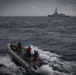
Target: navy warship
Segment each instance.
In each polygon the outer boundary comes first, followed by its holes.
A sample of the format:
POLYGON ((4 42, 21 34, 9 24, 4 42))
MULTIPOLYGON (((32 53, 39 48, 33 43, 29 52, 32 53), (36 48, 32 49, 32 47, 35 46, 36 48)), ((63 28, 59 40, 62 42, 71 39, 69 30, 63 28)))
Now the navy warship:
POLYGON ((71 17, 62 13, 59 14, 57 10, 57 8, 56 8, 54 13, 52 15, 48 15, 48 17, 71 17))

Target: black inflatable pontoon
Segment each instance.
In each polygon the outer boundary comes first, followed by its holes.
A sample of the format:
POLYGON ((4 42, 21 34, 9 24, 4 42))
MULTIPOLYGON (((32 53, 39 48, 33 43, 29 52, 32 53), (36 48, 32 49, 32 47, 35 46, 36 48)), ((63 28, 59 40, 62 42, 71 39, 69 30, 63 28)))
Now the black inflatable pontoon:
POLYGON ((16 49, 16 44, 12 43, 8 43, 6 46, 6 48, 8 52, 11 56, 13 59, 14 59, 21 65, 25 68, 31 69, 31 67, 38 66, 40 66, 41 60, 40 59, 36 61, 30 60, 32 61, 27 61, 25 56, 26 50, 26 48, 22 47, 21 50, 21 52, 18 52, 16 49), (24 59, 24 57, 25 57, 25 58, 24 59))

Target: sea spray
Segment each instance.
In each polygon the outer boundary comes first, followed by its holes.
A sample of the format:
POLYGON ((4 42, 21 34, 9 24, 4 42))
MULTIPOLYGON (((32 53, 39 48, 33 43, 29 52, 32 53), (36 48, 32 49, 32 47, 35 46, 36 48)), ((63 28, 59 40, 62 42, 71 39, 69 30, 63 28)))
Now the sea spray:
MULTIPOLYGON (((32 53, 34 53, 34 50, 37 50, 39 53, 39 57, 40 55, 41 60, 44 60, 42 61, 46 64, 44 64, 39 68, 37 69, 40 74, 45 75, 75 75, 76 73, 75 71, 76 67, 76 62, 71 62, 63 60, 62 61, 59 57, 61 56, 54 53, 52 53, 48 51, 43 51, 43 50, 38 48, 38 47, 31 45, 32 49, 32 53)), ((12 60, 11 56, 8 54, 4 55, 6 56, 0 56, 0 73, 4 74, 8 73, 6 74, 13 75, 22 75, 27 74, 27 71, 22 67, 16 65, 12 60)))
MULTIPOLYGON (((4 55, 6 56, 0 56, 0 75, 7 75, 5 74, 10 75, 23 75, 22 71, 25 70, 23 68, 16 65, 12 60, 11 56, 8 54, 4 55)), ((26 73, 26 70, 25 71, 26 73)))
POLYGON ((41 72, 39 73, 42 73, 46 75, 75 75, 76 73, 75 72, 76 66, 76 62, 71 62, 59 59, 61 58, 58 58, 62 56, 60 55, 58 55, 54 53, 52 53, 48 51, 44 51, 35 46, 31 46, 32 48, 32 52, 35 50, 37 50, 39 53, 40 58, 45 62, 43 63, 47 63, 43 65, 37 70, 41 72), (73 68, 74 68, 74 69, 73 70, 73 68))

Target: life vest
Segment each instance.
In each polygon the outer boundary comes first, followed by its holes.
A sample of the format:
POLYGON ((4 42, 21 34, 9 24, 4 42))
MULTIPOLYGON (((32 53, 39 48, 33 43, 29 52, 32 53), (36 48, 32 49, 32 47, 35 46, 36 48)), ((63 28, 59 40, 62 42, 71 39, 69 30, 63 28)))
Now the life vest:
POLYGON ((21 43, 18 43, 18 46, 21 46, 21 43))
POLYGON ((38 52, 35 52, 34 55, 35 58, 38 58, 39 56, 38 52))
POLYGON ((31 47, 30 47, 27 49, 30 54, 31 52, 31 47))

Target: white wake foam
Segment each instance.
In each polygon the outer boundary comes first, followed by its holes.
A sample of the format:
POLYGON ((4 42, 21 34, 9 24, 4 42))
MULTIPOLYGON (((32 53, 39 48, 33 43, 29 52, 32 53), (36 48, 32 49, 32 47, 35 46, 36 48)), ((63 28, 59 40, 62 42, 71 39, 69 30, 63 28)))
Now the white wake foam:
POLYGON ((39 47, 31 46, 32 48, 32 53, 35 49, 36 50, 39 52, 40 56, 41 59, 46 63, 48 63, 43 65, 43 67, 42 65, 40 69, 38 69, 40 73, 47 75, 72 75, 76 74, 75 70, 76 68, 76 62, 70 62, 62 60, 59 59, 60 56, 54 53, 52 53, 48 51, 44 51, 38 48, 39 47))
MULTIPOLYGON (((5 74, 14 75, 23 75, 22 70, 24 70, 23 68, 16 65, 12 60, 11 56, 8 54, 4 55, 6 56, 0 56, 0 65, 3 65, 3 67, 0 67, 0 73, 2 73, 2 75, 7 75, 5 74)), ((27 71, 25 71, 25 72, 26 72, 27 71)))
MULTIPOLYGON (((38 69, 38 73, 39 72, 45 75, 76 75, 76 70, 75 72, 76 68, 76 62, 70 62, 62 60, 59 59, 60 56, 54 53, 52 53, 48 51, 44 51, 40 49, 37 47, 31 45, 32 49, 32 52, 34 52, 34 50, 37 50, 39 53, 40 58, 45 62, 43 63, 47 63, 43 65, 38 69)), ((19 75, 23 75, 21 69, 19 69, 20 67, 15 64, 14 63, 9 55, 7 53, 7 55, 2 57, 1 55, 0 58, 0 64, 2 64, 11 69, 11 71, 9 72, 14 73, 11 75, 18 75, 18 73, 21 73, 19 75)), ((7 71, 8 70, 4 71, 7 72, 7 71)))

